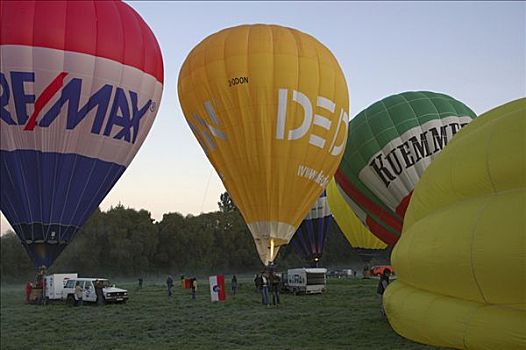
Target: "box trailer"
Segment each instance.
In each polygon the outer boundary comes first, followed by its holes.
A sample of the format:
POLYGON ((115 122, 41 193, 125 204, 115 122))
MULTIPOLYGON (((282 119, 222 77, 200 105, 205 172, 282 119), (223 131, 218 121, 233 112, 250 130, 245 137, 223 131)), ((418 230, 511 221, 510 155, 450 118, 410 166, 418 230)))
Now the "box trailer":
POLYGON ((76 279, 79 275, 76 273, 63 273, 59 274, 46 275, 44 278, 45 282, 45 286, 44 291, 46 300, 61 300, 64 287, 69 279, 76 279))
POLYGON ((311 294, 322 293, 326 291, 326 278, 327 268, 297 268, 295 269, 289 269, 286 274, 286 288, 291 292, 295 294, 311 294))

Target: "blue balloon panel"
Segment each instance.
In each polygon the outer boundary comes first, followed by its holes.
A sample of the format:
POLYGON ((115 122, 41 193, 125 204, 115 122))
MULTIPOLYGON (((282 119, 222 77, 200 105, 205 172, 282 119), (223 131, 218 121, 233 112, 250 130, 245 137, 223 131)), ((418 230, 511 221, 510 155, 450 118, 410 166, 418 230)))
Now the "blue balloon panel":
POLYGON ((314 261, 321 258, 326 241, 329 227, 332 218, 331 214, 327 217, 303 221, 291 241, 291 243, 298 255, 310 262, 314 261))
POLYGON ((299 227, 290 242, 298 255, 315 265, 322 255, 330 225, 332 220, 332 216, 329 208, 325 190, 316 202, 299 227))
POLYGON ((47 153, 31 150, 18 150, 14 151, 0 151, 0 208, 12 226, 31 258, 35 267, 50 266, 104 198, 123 173, 126 168, 121 165, 75 154, 47 153))

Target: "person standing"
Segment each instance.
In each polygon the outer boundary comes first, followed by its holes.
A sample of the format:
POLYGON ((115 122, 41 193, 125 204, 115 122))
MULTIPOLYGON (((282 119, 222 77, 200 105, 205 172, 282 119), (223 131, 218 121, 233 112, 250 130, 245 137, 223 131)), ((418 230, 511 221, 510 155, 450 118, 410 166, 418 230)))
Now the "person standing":
POLYGON ((196 299, 197 283, 197 279, 195 278, 192 279, 191 289, 192 295, 192 299, 196 299))
POLYGON ((30 303, 30 299, 33 287, 31 281, 28 281, 25 286, 25 302, 26 304, 30 303))
POLYGON ((81 306, 83 302, 83 290, 81 286, 79 281, 77 281, 75 287, 74 295, 75 301, 75 306, 81 306))
POLYGON ((368 265, 364 265, 363 269, 362 270, 362 275, 364 279, 369 278, 369 267, 368 265))
POLYGON ((385 311, 383 305, 383 295, 386 289, 390 282, 390 270, 386 268, 383 272, 378 283, 377 290, 377 294, 382 304, 381 311, 383 315, 385 315, 385 311))
POLYGON ((269 299, 269 281, 267 276, 268 276, 266 272, 265 272, 261 275, 262 279, 262 283, 261 287, 262 295, 262 304, 265 305, 270 306, 269 299))
POLYGON ((262 285, 262 278, 260 274, 256 274, 254 280, 254 282, 256 293, 262 293, 262 289, 261 291, 262 285))
POLYGON ((172 290, 174 285, 174 281, 172 276, 170 275, 169 274, 166 281, 168 292, 168 296, 171 297, 172 295, 172 290))
POLYGON ((100 280, 96 280, 95 284, 96 302, 97 306, 104 305, 105 301, 103 291, 103 282, 100 280))
POLYGON ((273 271, 270 276, 270 283, 272 298, 272 304, 275 305, 279 305, 280 303, 279 293, 280 285, 280 278, 277 274, 277 273, 273 271))
POLYGON ((231 282, 231 289, 234 296, 236 295, 236 292, 238 287, 238 283, 236 275, 233 275, 231 282))

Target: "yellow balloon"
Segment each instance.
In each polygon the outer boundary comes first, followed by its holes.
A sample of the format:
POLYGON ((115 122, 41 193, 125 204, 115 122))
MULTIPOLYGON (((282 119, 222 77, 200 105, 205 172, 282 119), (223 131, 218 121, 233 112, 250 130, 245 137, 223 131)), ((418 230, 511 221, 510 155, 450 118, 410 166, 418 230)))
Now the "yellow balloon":
POLYGON ((353 248, 372 249, 384 249, 388 246, 365 227, 345 200, 343 196, 347 196, 344 192, 340 190, 333 177, 327 187, 326 191, 330 209, 336 222, 347 239, 353 248))
POLYGON ((334 173, 343 155, 347 134, 349 100, 346 81, 338 62, 330 51, 313 37, 294 29, 273 25, 241 25, 226 29, 207 37, 190 52, 180 71, 178 87, 179 99, 188 124, 222 180, 225 187, 241 212, 254 238, 259 255, 264 265, 273 261, 280 246, 288 243, 299 225, 334 173))
POLYGON ((426 171, 416 187, 406 215, 402 235, 392 254, 392 262, 399 278, 391 284, 384 295, 384 303, 390 324, 399 334, 412 340, 433 345, 463 349, 526 349, 526 97, 506 104, 487 112, 458 133, 426 171))

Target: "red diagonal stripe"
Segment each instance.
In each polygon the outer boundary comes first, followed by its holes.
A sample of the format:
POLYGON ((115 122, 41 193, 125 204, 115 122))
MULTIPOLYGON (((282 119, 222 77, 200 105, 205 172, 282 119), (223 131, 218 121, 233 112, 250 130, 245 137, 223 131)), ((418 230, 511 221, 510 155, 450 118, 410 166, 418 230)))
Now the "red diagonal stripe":
POLYGON ((407 196, 403 198, 399 204, 396 209, 396 213, 401 217, 404 218, 409 204, 412 196, 413 191, 411 191, 407 196))
POLYGON ((63 85, 65 77, 69 73, 62 72, 47 86, 41 94, 36 101, 34 111, 27 122, 23 130, 33 130, 36 125, 36 120, 38 115, 42 109, 56 93, 63 85))
POLYGON ((382 221, 387 225, 391 227, 398 232, 401 232, 402 228, 402 222, 392 214, 380 206, 370 199, 365 196, 356 186, 348 180, 343 172, 339 168, 334 176, 337 182, 341 188, 345 191, 348 196, 366 211, 374 214, 382 221))
POLYGON ((390 246, 394 246, 398 240, 399 237, 390 232, 386 229, 372 217, 367 214, 366 222, 367 226, 371 232, 378 238, 386 244, 390 246))

